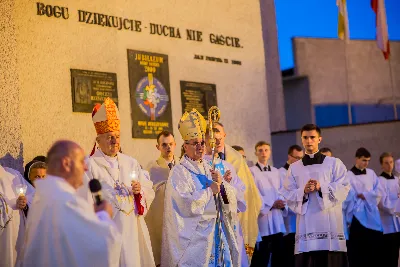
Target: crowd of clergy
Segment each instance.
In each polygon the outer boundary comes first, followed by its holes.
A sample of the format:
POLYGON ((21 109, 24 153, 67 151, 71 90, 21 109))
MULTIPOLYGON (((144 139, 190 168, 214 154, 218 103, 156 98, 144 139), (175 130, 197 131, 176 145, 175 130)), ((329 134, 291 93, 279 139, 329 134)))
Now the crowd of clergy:
POLYGON ((165 130, 157 136, 156 146, 161 155, 148 166, 141 166, 137 160, 123 153, 120 144, 120 124, 118 108, 110 98, 94 107, 92 118, 97 135, 94 147, 89 157, 77 143, 67 140, 56 141, 45 156, 38 156, 26 165, 23 175, 13 169, 0 166, 0 266, 69 266, 119 266, 123 267, 144 266, 206 266, 245 267, 249 266, 294 267, 359 267, 372 266, 393 267, 398 266, 400 243, 399 197, 400 193, 398 172, 400 165, 389 152, 383 152, 379 158, 372 158, 367 148, 359 148, 355 153, 355 163, 349 171, 340 159, 334 157, 329 148, 318 148, 323 137, 320 128, 310 123, 301 129, 302 147, 295 144, 288 149, 286 164, 278 169, 270 165, 271 145, 261 140, 254 147, 257 160, 255 164, 247 160, 243 147, 225 144, 226 133, 222 123, 216 121, 210 125, 198 111, 185 112, 181 118, 178 127, 183 143, 180 155, 176 155, 175 135, 165 130), (378 175, 367 167, 371 158, 380 162, 383 171, 378 175), (88 183, 94 180, 100 181, 101 191, 95 191, 88 183))

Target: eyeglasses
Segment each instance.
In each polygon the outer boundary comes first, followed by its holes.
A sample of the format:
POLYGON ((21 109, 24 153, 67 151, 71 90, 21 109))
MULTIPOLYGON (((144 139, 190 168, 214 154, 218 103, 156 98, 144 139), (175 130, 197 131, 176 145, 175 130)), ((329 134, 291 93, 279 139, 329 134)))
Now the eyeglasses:
POLYGON ((294 158, 298 160, 300 160, 304 157, 297 156, 294 156, 289 154, 289 157, 290 155, 293 159, 294 158))
POLYGON ((204 147, 205 145, 205 141, 200 142, 190 143, 187 142, 185 143, 194 147, 198 147, 199 146, 204 147))

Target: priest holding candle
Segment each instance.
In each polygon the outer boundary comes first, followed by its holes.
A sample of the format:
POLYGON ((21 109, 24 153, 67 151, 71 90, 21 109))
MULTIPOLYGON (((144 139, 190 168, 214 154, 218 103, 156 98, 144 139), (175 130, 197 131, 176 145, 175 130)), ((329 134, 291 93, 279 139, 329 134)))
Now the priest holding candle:
POLYGON ((0 266, 14 266, 16 262, 17 257, 21 251, 24 238, 24 234, 26 225, 26 218, 29 206, 33 198, 34 189, 21 175, 18 171, 0 166, 0 266))
MULTIPOLYGON (((155 266, 149 234, 144 218, 154 198, 154 192, 152 188, 152 183, 144 174, 137 160, 120 152, 120 127, 119 112, 114 102, 108 97, 102 105, 99 104, 95 106, 92 114, 92 118, 97 134, 96 142, 99 148, 93 150, 91 156, 88 160, 88 170, 86 173, 87 182, 91 179, 96 178, 101 182, 105 197, 113 206, 114 215, 113 219, 122 235, 122 246, 119 266, 129 267, 134 266, 155 266)), ((86 182, 79 192, 88 198, 89 194, 86 182)), ((89 201, 93 201, 89 196, 89 201)))

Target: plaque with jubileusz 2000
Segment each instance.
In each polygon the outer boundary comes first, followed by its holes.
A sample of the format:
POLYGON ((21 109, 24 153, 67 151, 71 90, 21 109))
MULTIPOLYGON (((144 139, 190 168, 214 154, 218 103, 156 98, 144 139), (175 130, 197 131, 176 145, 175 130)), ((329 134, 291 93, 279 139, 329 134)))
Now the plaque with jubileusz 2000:
POLYGON ((138 138, 155 139, 160 132, 164 130, 172 131, 172 117, 170 95, 170 86, 169 75, 168 56, 163 54, 132 50, 128 50, 128 68, 131 106, 132 112, 132 138, 138 138))

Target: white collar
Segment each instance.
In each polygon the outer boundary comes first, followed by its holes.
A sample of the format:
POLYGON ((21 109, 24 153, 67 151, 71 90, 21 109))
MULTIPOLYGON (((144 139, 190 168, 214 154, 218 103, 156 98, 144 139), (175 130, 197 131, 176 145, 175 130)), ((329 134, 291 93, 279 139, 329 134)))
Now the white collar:
POLYGON ((320 151, 318 149, 315 153, 311 154, 309 154, 305 152, 305 154, 309 156, 310 158, 314 158, 315 154, 316 154, 320 151))
POLYGON ((258 161, 257 162, 262 169, 265 167, 266 167, 270 166, 268 164, 266 165, 263 164, 258 161))

